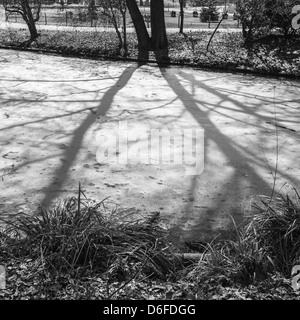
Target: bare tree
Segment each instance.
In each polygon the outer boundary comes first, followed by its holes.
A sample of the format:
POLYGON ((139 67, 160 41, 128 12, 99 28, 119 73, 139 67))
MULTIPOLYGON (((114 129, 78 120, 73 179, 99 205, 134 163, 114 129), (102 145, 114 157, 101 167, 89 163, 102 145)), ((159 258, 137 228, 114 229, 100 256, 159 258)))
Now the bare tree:
POLYGON ((237 0, 236 3, 237 12, 239 13, 242 26, 242 31, 244 39, 245 44, 252 43, 254 33, 256 29, 267 26, 267 19, 265 15, 265 0, 237 0))
POLYGON ((157 52, 158 51, 164 51, 168 49, 168 42, 167 38, 165 22, 164 13, 164 1, 162 0, 151 0, 151 12, 151 41, 153 50, 157 52))
POLYGON ((152 0, 150 9, 151 15, 151 37, 150 37, 146 27, 144 19, 138 7, 136 0, 126 0, 126 4, 129 12, 136 31, 138 41, 139 55, 140 59, 147 59, 149 50, 153 50, 157 55, 158 59, 167 60, 168 58, 168 42, 167 38, 165 22, 164 13, 164 4, 163 0, 152 0))
MULTIPOLYGON (((102 0, 101 3, 103 10, 103 14, 107 16, 110 20, 114 27, 119 41, 119 49, 120 51, 123 47, 127 53, 126 34, 126 19, 125 22, 126 16, 126 5, 124 0, 102 0), (123 28, 125 23, 125 29, 123 29, 123 35, 125 35, 124 40, 123 42, 123 40, 121 32, 119 30, 119 26, 120 14, 122 15, 123 21, 123 28), (125 44, 125 49, 124 47, 125 44)), ((91 0, 89 1, 93 1, 95 0, 91 0)))
POLYGON ((127 54, 127 47, 126 16, 127 8, 125 0, 102 0, 102 4, 105 14, 109 16, 112 22, 118 37, 119 41, 119 48, 124 51, 123 54, 125 57, 127 54), (121 33, 119 30, 119 15, 121 15, 122 19, 122 28, 123 38, 121 33))
POLYGON ((130 15, 136 31, 138 41, 139 57, 142 59, 147 59, 148 55, 148 52, 150 48, 150 37, 148 32, 142 15, 135 0, 126 0, 126 4, 128 8, 130 15))
POLYGON ((126 14, 127 10, 126 1, 124 0, 118 0, 118 7, 122 17, 123 27, 123 42, 124 56, 127 56, 128 52, 127 41, 127 30, 126 25, 127 23, 126 18, 126 14))
POLYGON ((296 30, 293 29, 291 22, 293 18, 293 14, 292 11, 293 7, 299 4, 299 0, 265 0, 266 13, 266 17, 268 22, 268 26, 271 31, 275 29, 282 33, 286 39, 290 36, 296 35, 296 30))
POLYGON ((36 24, 40 17, 41 7, 41 0, 2 0, 2 3, 7 14, 8 13, 16 13, 22 16, 27 25, 28 29, 30 33, 30 39, 23 44, 30 45, 34 40, 38 38, 39 35, 37 31, 36 24))
POLYGON ((180 8, 180 28, 179 33, 183 33, 184 19, 184 10, 185 2, 187 1, 183 0, 179 0, 180 8))

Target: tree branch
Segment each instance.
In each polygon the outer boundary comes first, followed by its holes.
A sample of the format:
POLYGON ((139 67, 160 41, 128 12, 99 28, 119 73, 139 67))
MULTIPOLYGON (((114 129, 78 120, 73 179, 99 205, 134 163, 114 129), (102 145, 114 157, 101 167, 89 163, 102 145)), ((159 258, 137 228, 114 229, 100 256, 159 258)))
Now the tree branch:
POLYGON ((16 7, 12 6, 14 7, 9 8, 4 6, 4 8, 6 12, 15 13, 22 14, 22 10, 20 8, 16 7))
POLYGON ((41 1, 39 1, 37 10, 36 15, 34 19, 35 22, 39 21, 40 17, 41 7, 41 1))

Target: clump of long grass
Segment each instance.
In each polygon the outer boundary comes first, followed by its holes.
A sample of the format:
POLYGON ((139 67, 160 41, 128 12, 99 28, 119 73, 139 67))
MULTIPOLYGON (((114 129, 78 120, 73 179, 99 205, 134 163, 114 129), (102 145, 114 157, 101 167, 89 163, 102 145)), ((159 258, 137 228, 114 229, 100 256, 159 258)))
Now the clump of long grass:
POLYGON ((253 219, 240 229, 235 226, 236 236, 234 240, 225 240, 208 244, 202 259, 197 263, 189 268, 187 275, 187 279, 197 281, 200 283, 208 279, 213 279, 217 281, 232 283, 239 283, 245 285, 254 284, 269 278, 269 275, 278 273, 286 277, 290 277, 293 266, 300 264, 300 197, 296 189, 294 189, 294 196, 289 195, 274 197, 260 197, 260 201, 253 204, 257 211, 253 216, 253 219))
POLYGON ((300 195, 294 187, 292 195, 283 195, 271 198, 261 196, 260 203, 255 203, 254 206, 258 211, 254 218, 252 223, 256 231, 252 238, 259 243, 259 246, 263 248, 270 256, 274 263, 275 268, 286 275, 290 275, 293 266, 300 263, 300 195))
POLYGON ((219 241, 215 243, 213 242, 207 245, 206 251, 204 252, 203 257, 196 265, 192 266, 187 274, 187 278, 190 280, 194 280, 200 283, 212 279, 216 282, 222 285, 230 285, 237 284, 245 285, 254 284, 259 281, 266 279, 271 266, 271 262, 266 252, 260 248, 258 242, 254 241, 250 234, 250 224, 241 230, 236 229, 236 239, 219 241))
POLYGON ((140 272, 144 272, 148 275, 164 278, 174 272, 176 260, 165 240, 167 232, 158 226, 158 216, 153 214, 151 218, 137 219, 135 210, 108 209, 103 201, 97 203, 89 201, 80 189, 77 197, 71 197, 57 203, 52 208, 40 208, 32 215, 23 214, 5 221, 6 227, 3 233, 1 247, 7 249, 12 256, 40 259, 49 270, 60 272, 70 272, 81 275, 88 270, 98 271, 111 277, 127 278, 132 275, 131 265, 135 264, 140 272))

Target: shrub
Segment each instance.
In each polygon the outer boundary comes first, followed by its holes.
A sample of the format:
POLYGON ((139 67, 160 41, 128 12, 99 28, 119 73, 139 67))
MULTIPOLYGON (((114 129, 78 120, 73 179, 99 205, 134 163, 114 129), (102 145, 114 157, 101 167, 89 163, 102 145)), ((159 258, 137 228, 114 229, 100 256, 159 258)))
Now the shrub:
POLYGON ((296 33, 292 28, 291 22, 293 17, 292 10, 294 6, 299 4, 299 0, 266 0, 265 6, 266 8, 266 17, 268 21, 270 31, 271 30, 276 29, 286 37, 287 37, 296 33))
POLYGON ((214 5, 210 5, 209 7, 203 7, 201 10, 200 14, 200 18, 201 22, 208 22, 209 20, 212 21, 218 21, 219 19, 219 13, 217 9, 214 5))
POLYGON ((245 39, 245 44, 249 44, 255 39, 267 36, 275 32, 283 33, 285 37, 295 35, 297 32, 293 30, 291 24, 293 15, 292 14, 292 8, 297 4, 298 0, 238 0, 236 4, 238 14, 241 20, 243 31, 243 35, 245 39))

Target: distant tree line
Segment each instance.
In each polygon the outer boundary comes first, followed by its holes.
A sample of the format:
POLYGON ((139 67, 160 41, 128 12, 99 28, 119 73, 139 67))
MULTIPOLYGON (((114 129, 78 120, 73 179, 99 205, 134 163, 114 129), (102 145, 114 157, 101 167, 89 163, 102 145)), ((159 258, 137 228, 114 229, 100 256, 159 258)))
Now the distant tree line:
POLYGON ((299 4, 299 0, 236 0, 236 6, 237 12, 241 21, 243 36, 245 39, 245 43, 250 43, 256 39, 276 33, 276 32, 282 35, 286 38, 294 36, 298 31, 292 28, 292 20, 295 15, 292 11, 293 7, 299 4))
MULTIPOLYGON (((292 29, 292 21, 296 14, 292 12, 293 7, 299 4, 299 0, 236 0, 232 1, 202 0, 174 0, 179 4, 180 10, 180 32, 183 33, 184 19, 184 9, 187 4, 194 6, 194 5, 205 6, 211 13, 216 12, 216 5, 221 3, 225 4, 234 3, 236 6, 236 11, 241 23, 243 36, 245 40, 245 44, 251 44, 255 39, 267 36, 275 33, 280 34, 287 38, 295 35, 299 30, 292 29)), ((151 34, 147 30, 144 18, 138 5, 143 1, 131 0, 85 0, 88 12, 91 16, 96 14, 97 6, 100 6, 105 14, 109 16, 115 28, 119 41, 119 46, 126 56, 127 51, 126 34, 126 12, 128 11, 131 17, 137 35, 139 52, 145 59, 149 50, 153 50, 160 59, 164 60, 168 60, 168 42, 165 23, 164 0, 150 0, 151 34), (120 33, 117 13, 122 18, 122 33, 120 33)), ((55 1, 49 0, 0 0, 7 13, 16 13, 22 16, 28 27, 30 34, 30 38, 25 45, 30 45, 39 35, 36 28, 36 23, 40 17, 41 9, 43 4, 48 4, 55 1)), ((57 0, 54 2, 63 4, 69 2, 83 2, 80 0, 57 0)))

